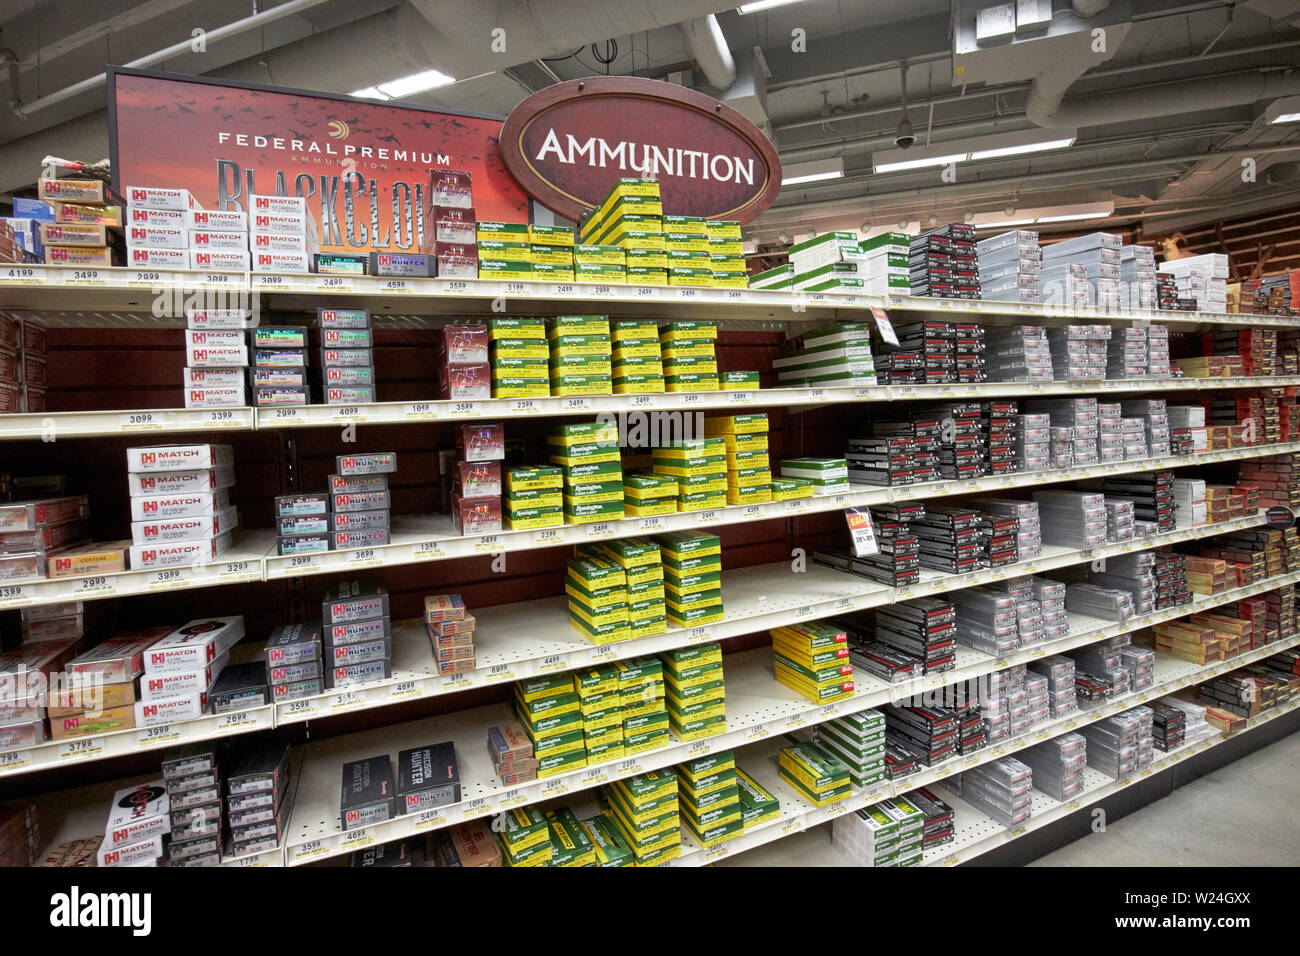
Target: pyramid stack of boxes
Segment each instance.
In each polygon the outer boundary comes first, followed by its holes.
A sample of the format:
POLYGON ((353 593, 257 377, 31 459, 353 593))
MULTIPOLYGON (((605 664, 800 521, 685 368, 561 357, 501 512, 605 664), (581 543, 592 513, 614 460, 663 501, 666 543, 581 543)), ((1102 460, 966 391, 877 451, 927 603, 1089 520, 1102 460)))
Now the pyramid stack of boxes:
POLYGON ((489 359, 491 371, 491 389, 493 398, 537 398, 550 396, 549 348, 545 321, 541 318, 494 318, 489 321, 489 359))
POLYGON ((677 440, 653 449, 652 458, 654 474, 672 476, 677 482, 677 511, 684 512, 704 510, 721 507, 727 503, 728 474, 725 440, 720 436, 677 440))
POLYGON ((615 782, 602 790, 603 799, 607 803, 615 825, 631 848, 638 866, 655 865, 679 857, 681 847, 681 820, 679 798, 679 782, 676 772, 671 769, 651 772, 615 782))
POLYGON ((658 328, 653 320, 630 319, 614 321, 612 334, 613 342, 613 390, 615 394, 660 393, 665 392, 665 376, 658 328))
POLYGON ((770 502, 772 481, 768 437, 769 421, 766 413, 754 413, 705 419, 705 436, 719 439, 725 448, 726 470, 726 504, 737 505, 770 502))
POLYGON ((597 423, 566 424, 553 429, 548 436, 549 463, 560 467, 564 481, 564 499, 563 511, 566 524, 585 524, 623 518, 623 476, 616 424, 597 423))
POLYGON ((623 718, 623 744, 625 755, 629 757, 648 750, 667 745, 669 741, 669 720, 666 702, 666 689, 664 669, 661 661, 653 655, 621 661, 615 664, 618 674, 618 689, 623 718))
POLYGON ((563 526, 564 522, 564 478, 560 467, 551 465, 513 467, 506 469, 504 481, 504 527, 515 530, 563 526))
POLYGON ((582 768, 588 764, 581 699, 575 689, 572 675, 563 673, 537 677, 516 683, 514 699, 516 714, 533 746, 533 755, 537 763, 536 776, 546 777, 582 768))
POLYGON ((602 315, 558 316, 548 321, 550 394, 556 396, 587 395, 609 395, 613 393, 612 383, 611 338, 609 317, 602 315))
POLYGON ((477 666, 473 635, 477 620, 466 612, 463 601, 458 594, 427 595, 424 604, 424 617, 433 655, 440 675, 472 671, 477 666))
POLYGON ((621 759, 625 754, 623 728, 624 713, 619 688, 619 671, 612 665, 604 665, 575 673, 572 681, 579 697, 582 725, 589 763, 621 759))
POLYGON ((718 391, 720 386, 715 345, 719 330, 715 322, 706 320, 684 320, 670 322, 658 328, 666 390, 670 392, 687 391, 718 391))

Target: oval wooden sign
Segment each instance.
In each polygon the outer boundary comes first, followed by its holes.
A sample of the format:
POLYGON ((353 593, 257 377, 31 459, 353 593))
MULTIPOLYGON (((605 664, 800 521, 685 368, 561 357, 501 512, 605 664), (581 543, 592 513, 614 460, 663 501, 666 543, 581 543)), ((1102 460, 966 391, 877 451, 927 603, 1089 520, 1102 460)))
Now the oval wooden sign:
POLYGON ((664 214, 750 222, 770 206, 780 189, 781 171, 775 148, 760 129, 736 111, 703 94, 665 82, 633 77, 594 77, 555 84, 529 97, 512 110, 503 127, 501 145, 508 169, 531 196, 556 213, 576 221, 601 202, 619 177, 654 177, 660 180, 664 214))

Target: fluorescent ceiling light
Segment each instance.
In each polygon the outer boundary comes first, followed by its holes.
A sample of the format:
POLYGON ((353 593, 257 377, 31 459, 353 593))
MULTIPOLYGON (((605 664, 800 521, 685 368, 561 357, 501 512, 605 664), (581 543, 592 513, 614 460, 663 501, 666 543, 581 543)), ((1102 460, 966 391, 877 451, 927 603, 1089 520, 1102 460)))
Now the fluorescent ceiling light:
POLYGON ((782 168, 782 186, 841 178, 844 176, 844 163, 840 157, 827 160, 823 160, 792 164, 782 168))
POLYGON ((1076 130, 1023 130, 1012 132, 937 143, 927 147, 881 150, 873 152, 873 170, 877 173, 897 172, 970 161, 976 161, 1067 148, 1076 141, 1076 130))
POLYGON ((954 162, 960 162, 966 159, 967 154, 963 153, 922 158, 877 164, 873 166, 874 172, 880 173, 947 165, 954 162))
POLYGON ((1073 214, 1038 217, 1035 221, 1038 223, 1048 223, 1083 220, 1101 218, 1105 218, 1110 214, 1106 212, 1086 212, 1073 214))
POLYGON ((984 229, 987 228, 998 228, 1025 225, 1035 222, 1033 217, 1027 218, 1019 218, 979 224, 976 228, 984 229))
POLYGON ((737 8, 737 13, 742 15, 759 12, 782 6, 790 5, 799 2, 803 0, 753 0, 753 2, 745 3, 741 5, 737 8))
POLYGON ((437 70, 428 70, 376 85, 379 91, 389 97, 396 98, 401 98, 454 83, 455 79, 437 70))
POLYGON ((996 148, 971 152, 967 158, 972 161, 1058 149, 1067 148, 1075 142, 1075 136, 1070 138, 996 148))
POLYGON ((370 87, 353 91, 349 95, 354 97, 363 98, 372 98, 382 100, 388 100, 390 97, 381 92, 377 87, 370 87))
POLYGON ((1265 111, 1264 117, 1270 124, 1284 124, 1300 121, 1300 96, 1287 96, 1273 101, 1265 111))

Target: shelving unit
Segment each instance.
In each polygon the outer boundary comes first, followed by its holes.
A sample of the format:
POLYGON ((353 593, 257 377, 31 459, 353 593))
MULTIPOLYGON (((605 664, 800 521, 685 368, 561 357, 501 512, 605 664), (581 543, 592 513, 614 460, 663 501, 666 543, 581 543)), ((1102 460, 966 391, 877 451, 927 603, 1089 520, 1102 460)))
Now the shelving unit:
MULTIPOLYGON (((1208 669, 1159 658, 1156 686, 1093 710, 1038 726, 1030 734, 940 766, 825 809, 812 808, 776 778, 774 758, 782 735, 834 718, 1300 581, 1297 571, 1121 623, 1072 614, 1068 637, 998 658, 959 647, 956 669, 894 687, 858 672, 854 698, 825 706, 812 704, 773 679, 770 648, 726 655, 727 732, 704 740, 683 742, 508 789, 493 775, 484 744, 488 727, 511 716, 503 703, 315 741, 296 752, 297 799, 282 848, 228 865, 302 865, 562 795, 582 794, 608 782, 728 748, 782 799, 780 819, 719 847, 703 851, 686 836, 680 866, 715 862, 801 834, 840 813, 925 784, 1299 643, 1278 643, 1208 669), (342 762, 449 738, 456 741, 464 799, 452 806, 349 832, 338 825, 338 788, 342 762)), ((568 624, 563 597, 476 608, 476 670, 439 677, 420 621, 394 622, 393 676, 387 680, 240 713, 41 746, 0 755, 0 778, 360 712, 757 632, 776 627, 1261 526, 1263 512, 1244 518, 1086 550, 1045 545, 1039 558, 961 576, 925 571, 917 584, 896 589, 810 564, 799 573, 787 561, 729 570, 724 576, 726 616, 721 623, 595 647, 568 624)), ((472 315, 554 313, 565 309, 672 318, 713 318, 747 328, 799 330, 834 318, 868 320, 872 306, 919 317, 968 315, 988 324, 1093 322, 1158 323, 1179 327, 1296 326, 1296 319, 1202 313, 1072 310, 1043 305, 885 296, 453 280, 0 266, 0 309, 60 311, 69 325, 180 327, 181 319, 148 315, 154 289, 181 286, 244 298, 269 311, 312 310, 323 304, 370 308, 379 323, 431 327, 446 317, 472 315)), ((463 536, 441 515, 399 515, 387 546, 295 557, 277 556, 271 531, 251 531, 217 562, 161 571, 133 571, 91 578, 41 580, 0 587, 0 611, 69 600, 152 594, 251 582, 268 582, 568 546, 596 540, 831 513, 851 507, 969 495, 1300 452, 1300 441, 1172 457, 889 488, 857 486, 840 495, 537 530, 463 536)), ((145 409, 0 416, 0 441, 126 436, 146 442, 181 433, 283 432, 348 425, 393 425, 657 412, 680 413, 778 409, 799 413, 837 405, 868 407, 903 401, 1211 392, 1300 385, 1300 376, 1257 378, 807 388, 454 402, 435 400, 274 409, 145 409)), ((58 794, 60 839, 93 832, 103 804, 87 790, 58 794)), ((993 839, 969 808, 959 808, 958 859, 993 839)), ((1035 805, 1035 821, 1069 812, 1035 805)), ((1115 785, 1090 778, 1088 794, 1115 785)))

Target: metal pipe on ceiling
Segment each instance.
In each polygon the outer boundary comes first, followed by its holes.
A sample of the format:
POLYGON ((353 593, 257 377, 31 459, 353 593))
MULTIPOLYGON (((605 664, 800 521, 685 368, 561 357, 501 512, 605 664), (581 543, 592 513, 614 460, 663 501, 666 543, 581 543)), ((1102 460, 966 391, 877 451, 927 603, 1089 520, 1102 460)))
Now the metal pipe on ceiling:
MULTIPOLYGON (((288 0, 280 5, 205 32, 204 37, 205 43, 212 43, 250 31, 324 3, 329 0, 288 0)), ((13 112, 22 117, 27 117, 40 110, 105 85, 107 73, 101 73, 24 104, 16 102, 12 103, 13 112)), ((129 68, 143 68, 156 65, 174 57, 193 52, 191 37, 125 64, 129 68)))

